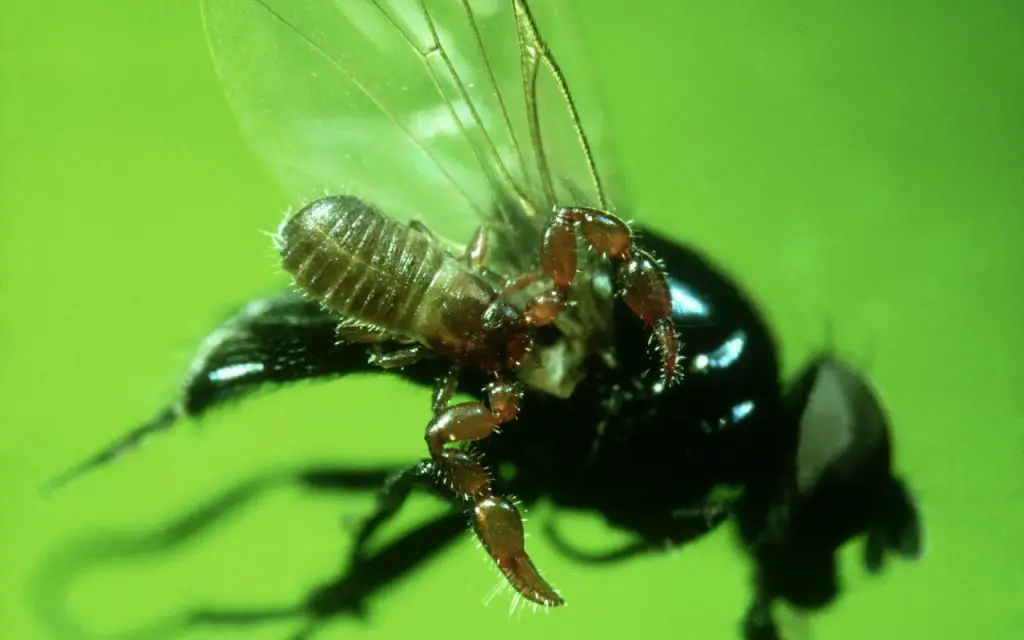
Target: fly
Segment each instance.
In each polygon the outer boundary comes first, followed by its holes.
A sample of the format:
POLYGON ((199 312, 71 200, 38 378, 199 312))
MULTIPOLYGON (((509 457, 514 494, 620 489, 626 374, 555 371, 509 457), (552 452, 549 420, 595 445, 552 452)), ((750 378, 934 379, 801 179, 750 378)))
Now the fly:
MULTIPOLYGON (((916 510, 901 481, 890 472, 888 423, 878 399, 856 372, 828 357, 810 363, 794 390, 783 390, 772 335, 744 293, 696 250, 627 224, 616 212, 615 188, 599 173, 589 128, 526 0, 306 0, 202 0, 210 48, 240 125, 278 180, 302 205, 282 222, 273 241, 297 290, 248 302, 211 334, 195 358, 179 397, 156 417, 58 479, 57 484, 109 462, 149 435, 266 386, 376 369, 429 388, 433 417, 423 428, 426 456, 375 484, 381 499, 357 533, 346 578, 317 594, 299 612, 318 620, 353 604, 322 599, 356 592, 351 583, 380 561, 390 576, 410 570, 469 525, 517 595, 544 607, 565 603, 527 554, 520 510, 541 500, 602 514, 608 523, 635 535, 636 543, 604 557, 616 559, 694 540, 736 515, 747 548, 758 563, 757 594, 748 614, 748 638, 775 632, 769 606, 777 597, 800 603, 834 598, 829 570, 837 546, 863 530, 869 531, 872 567, 888 552, 914 557, 920 545, 916 510), (416 489, 446 497, 451 512, 420 530, 400 562, 368 545, 416 489), (807 506, 856 502, 857 514, 815 548, 804 543, 825 516, 807 506), (787 559, 813 548, 820 590, 786 580, 787 559), (471 393, 473 402, 451 403, 459 389, 471 393)), ((312 485, 348 475, 309 474, 312 485)))

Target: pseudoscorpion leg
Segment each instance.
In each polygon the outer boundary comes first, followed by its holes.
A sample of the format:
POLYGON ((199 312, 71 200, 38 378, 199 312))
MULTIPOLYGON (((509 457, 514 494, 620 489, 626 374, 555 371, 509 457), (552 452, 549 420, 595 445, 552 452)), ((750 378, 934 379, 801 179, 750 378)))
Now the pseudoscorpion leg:
POLYGON ((453 405, 440 411, 427 427, 426 440, 435 468, 443 481, 456 493, 473 504, 473 527, 482 544, 512 586, 526 598, 541 605, 558 606, 564 603, 563 599, 540 575, 525 550, 525 539, 521 516, 513 504, 493 492, 491 478, 477 459, 470 452, 445 446, 488 438, 501 424, 515 419, 521 394, 514 385, 498 381, 488 387, 488 406, 474 402, 453 405))
POLYGON ((429 355, 429 350, 419 345, 388 352, 383 351, 380 347, 371 349, 369 363, 376 365, 384 369, 402 368, 414 364, 429 355))

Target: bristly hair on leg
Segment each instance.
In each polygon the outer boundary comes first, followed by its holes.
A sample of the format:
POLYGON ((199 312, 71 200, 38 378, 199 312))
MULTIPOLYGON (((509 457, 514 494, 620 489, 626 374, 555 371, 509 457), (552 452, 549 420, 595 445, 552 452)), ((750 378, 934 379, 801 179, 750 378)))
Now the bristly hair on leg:
POLYGON ((509 612, 508 614, 510 618, 514 617, 517 612, 521 610, 520 606, 524 599, 519 592, 514 593, 510 603, 509 612))

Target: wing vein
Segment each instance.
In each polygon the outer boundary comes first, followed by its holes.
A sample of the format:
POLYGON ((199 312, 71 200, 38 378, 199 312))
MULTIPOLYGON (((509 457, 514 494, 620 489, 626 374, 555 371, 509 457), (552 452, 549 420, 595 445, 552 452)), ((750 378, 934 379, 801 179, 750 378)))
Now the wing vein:
POLYGON ((295 34, 315 52, 322 57, 335 69, 343 75, 379 109, 385 116, 390 121, 403 132, 417 149, 428 158, 431 162, 462 196, 472 208, 476 209, 479 215, 484 216, 484 212, 465 189, 444 166, 405 125, 401 123, 398 119, 374 93, 338 60, 329 54, 324 47, 310 37, 284 16, 269 6, 265 0, 254 0, 269 14, 284 25, 295 34))
MULTIPOLYGON (((435 50, 441 57, 453 80, 461 97, 465 101, 474 121, 487 143, 488 149, 495 163, 500 169, 505 179, 519 199, 526 199, 526 194, 522 186, 518 184, 505 164, 479 113, 477 108, 464 83, 441 42, 433 19, 426 7, 425 0, 419 0, 430 31, 435 50)), ((482 164, 482 168, 486 171, 487 167, 482 158, 478 158, 482 164)), ((469 18, 475 29, 475 22, 471 12, 469 18)), ((483 60, 485 65, 489 66, 489 62, 485 54, 483 60)), ((462 128, 461 118, 456 118, 462 128)))
POLYGON ((556 200, 553 182, 540 130, 540 120, 537 105, 536 81, 540 66, 536 54, 536 50, 530 45, 524 42, 524 35, 522 29, 517 26, 521 55, 525 105, 531 138, 538 166, 538 171, 548 204, 554 204, 556 200))
MULTIPOLYGON (((602 183, 593 156, 590 144, 584 130, 575 104, 564 76, 545 42, 541 39, 534 20, 529 9, 522 0, 514 0, 517 22, 523 26, 519 29, 520 39, 524 35, 528 37, 532 45, 531 56, 535 62, 538 55, 550 72, 557 85, 569 114, 576 137, 582 149, 589 173, 601 208, 606 210, 607 202, 602 183)), ((536 68, 527 99, 532 99, 533 104, 527 106, 531 111, 531 133, 535 139, 539 155, 543 156, 543 151, 539 144, 539 118, 536 108, 536 68)), ((545 173, 546 183, 550 184, 551 179, 549 174, 545 173)), ((547 163, 546 156, 542 161, 546 167, 547 163)), ((528 50, 524 49, 525 56, 528 50)))
POLYGON ((526 163, 522 147, 511 121, 511 117, 499 84, 495 75, 493 66, 486 51, 479 25, 467 0, 463 0, 462 4, 472 27, 475 40, 488 75, 489 80, 499 103, 503 119, 519 161, 519 166, 525 169, 526 163))

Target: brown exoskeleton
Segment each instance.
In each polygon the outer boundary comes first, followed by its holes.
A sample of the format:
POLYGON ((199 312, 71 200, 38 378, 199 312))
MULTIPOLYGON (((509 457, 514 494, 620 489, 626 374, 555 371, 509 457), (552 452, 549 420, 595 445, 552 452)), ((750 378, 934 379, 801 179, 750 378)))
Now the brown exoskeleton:
POLYGON ((390 353, 377 352, 371 357, 383 368, 403 367, 429 354, 451 359, 453 370, 435 384, 433 416, 425 431, 434 473, 452 490, 473 503, 473 528, 483 545, 516 590, 531 601, 552 607, 564 603, 558 593, 542 578, 526 552, 522 522, 517 508, 504 497, 494 494, 487 470, 469 452, 446 446, 485 438, 516 417, 523 390, 512 376, 540 361, 530 358, 536 330, 554 322, 566 310, 577 271, 577 233, 594 252, 618 262, 617 287, 632 311, 651 328, 659 346, 662 385, 671 384, 677 373, 677 337, 671 319, 671 300, 665 276, 653 257, 634 245, 629 225, 610 213, 588 208, 558 207, 544 228, 538 269, 498 284, 484 266, 487 248, 487 228, 480 227, 460 258, 451 253, 421 224, 403 225, 354 196, 334 196, 315 201, 285 220, 275 238, 285 266, 299 287, 345 319, 339 330, 345 340, 370 343, 397 340, 413 345, 390 353), (488 405, 477 402, 450 405, 459 367, 476 367, 494 378, 486 390, 488 405))

